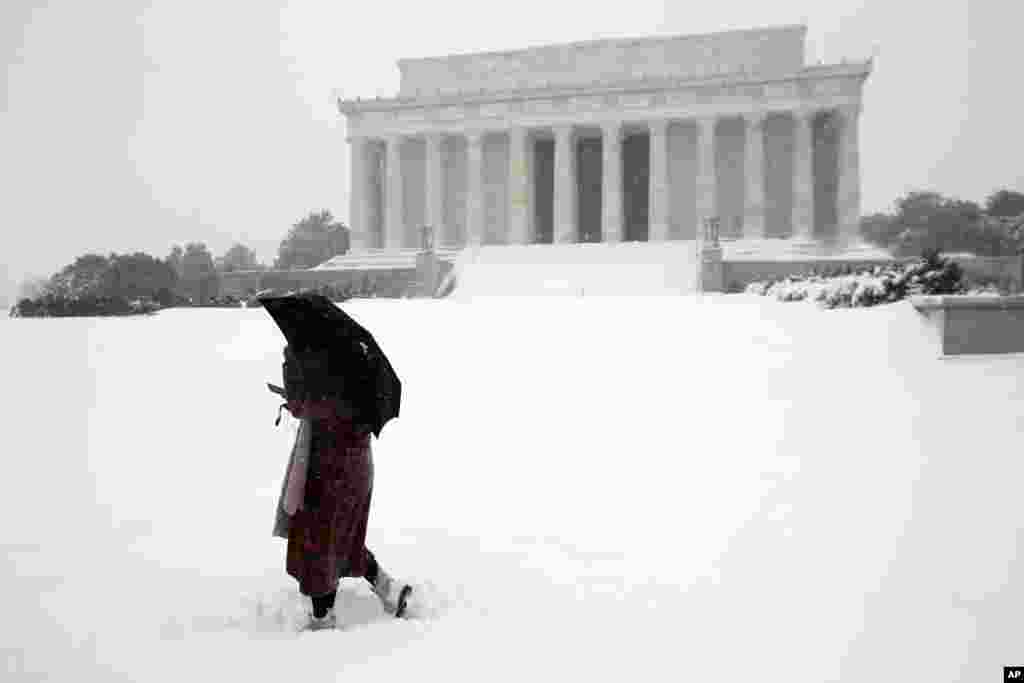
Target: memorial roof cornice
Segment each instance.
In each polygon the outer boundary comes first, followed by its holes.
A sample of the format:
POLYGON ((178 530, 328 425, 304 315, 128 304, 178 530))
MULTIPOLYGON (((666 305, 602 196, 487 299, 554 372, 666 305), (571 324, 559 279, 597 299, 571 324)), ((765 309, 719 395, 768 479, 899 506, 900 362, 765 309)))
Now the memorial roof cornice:
POLYGON ((807 24, 785 24, 772 26, 743 28, 694 34, 674 34, 659 36, 643 36, 619 38, 604 38, 558 43, 548 43, 522 48, 418 57, 402 58, 397 60, 398 67, 414 63, 456 61, 483 57, 487 58, 517 56, 552 49, 580 49, 594 47, 628 47, 640 45, 652 45, 680 41, 698 41, 738 35, 744 35, 799 31, 806 33, 808 29, 807 24))
POLYGON ((338 112, 348 115, 366 112, 398 110, 413 108, 482 104, 509 101, 598 94, 633 93, 714 86, 735 86, 767 84, 836 77, 867 77, 872 70, 873 59, 830 64, 808 65, 796 72, 774 74, 735 72, 708 77, 675 79, 671 78, 634 79, 619 82, 596 81, 585 83, 540 87, 469 91, 428 95, 346 99, 337 98, 338 112))

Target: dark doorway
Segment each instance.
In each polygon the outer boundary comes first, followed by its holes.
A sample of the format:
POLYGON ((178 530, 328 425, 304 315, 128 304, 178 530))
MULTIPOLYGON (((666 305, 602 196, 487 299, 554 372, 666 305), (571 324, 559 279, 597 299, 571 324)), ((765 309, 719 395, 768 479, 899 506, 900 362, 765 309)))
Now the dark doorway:
POLYGON ((623 209, 625 230, 624 241, 647 241, 649 233, 649 136, 645 134, 627 136, 623 142, 622 150, 623 166, 623 182, 624 204, 623 209))
POLYGON ((539 139, 534 142, 534 206, 535 232, 534 243, 540 243, 549 244, 553 243, 554 156, 555 149, 554 140, 539 139))
POLYGON ((576 152, 578 224, 579 242, 601 242, 602 195, 602 142, 600 138, 585 138, 578 141, 576 152))

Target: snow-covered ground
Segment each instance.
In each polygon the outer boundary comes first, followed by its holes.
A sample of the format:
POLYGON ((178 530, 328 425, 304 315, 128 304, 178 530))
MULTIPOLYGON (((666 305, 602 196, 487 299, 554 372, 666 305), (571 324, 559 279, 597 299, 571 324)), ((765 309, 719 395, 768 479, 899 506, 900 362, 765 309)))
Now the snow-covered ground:
POLYGON ((512 296, 601 296, 614 295, 645 296, 676 296, 694 293, 697 289, 699 252, 695 241, 649 242, 633 242, 511 245, 478 246, 460 250, 454 265, 458 285, 455 291, 457 298, 512 296))
POLYGON ((427 584, 431 617, 417 622, 388 619, 359 582, 345 583, 339 600, 341 631, 297 634, 290 630, 304 606, 283 566, 284 542, 269 535, 294 423, 273 426, 277 403, 263 383, 280 380, 281 336, 260 310, 175 310, 137 319, 0 320, 4 398, 0 660, 4 681, 562 680, 995 681, 1003 665, 1024 663, 1024 531, 1022 443, 1024 436, 1024 360, 1020 356, 942 360, 910 305, 827 312, 752 296, 494 299, 353 302, 346 308, 373 330, 404 380, 402 415, 375 444, 377 476, 368 542, 390 572, 427 584))

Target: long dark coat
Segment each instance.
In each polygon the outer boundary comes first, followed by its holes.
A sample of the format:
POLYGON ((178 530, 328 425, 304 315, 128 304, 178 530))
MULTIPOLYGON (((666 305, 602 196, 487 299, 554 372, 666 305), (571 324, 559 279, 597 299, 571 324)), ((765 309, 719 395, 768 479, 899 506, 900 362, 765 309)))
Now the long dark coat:
POLYGON ((357 429, 345 418, 339 405, 331 400, 289 407, 295 415, 311 418, 312 434, 306 484, 302 507, 290 518, 283 510, 283 495, 278 507, 274 535, 287 538, 286 571, 299 582, 300 591, 305 595, 320 596, 336 590, 340 577, 361 577, 366 574, 368 557, 365 545, 373 482, 373 465, 369 434, 357 429))

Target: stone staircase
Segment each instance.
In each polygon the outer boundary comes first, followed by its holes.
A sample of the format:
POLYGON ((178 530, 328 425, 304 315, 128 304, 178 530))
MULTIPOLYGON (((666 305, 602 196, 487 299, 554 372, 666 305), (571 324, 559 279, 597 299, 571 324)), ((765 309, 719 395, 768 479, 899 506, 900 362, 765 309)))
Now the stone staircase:
POLYGON ((456 282, 454 296, 566 296, 673 295, 693 293, 697 288, 699 261, 696 243, 691 240, 659 243, 629 242, 616 244, 598 243, 483 246, 464 250, 455 262, 454 275, 456 282))

